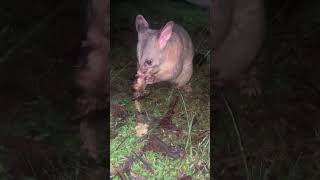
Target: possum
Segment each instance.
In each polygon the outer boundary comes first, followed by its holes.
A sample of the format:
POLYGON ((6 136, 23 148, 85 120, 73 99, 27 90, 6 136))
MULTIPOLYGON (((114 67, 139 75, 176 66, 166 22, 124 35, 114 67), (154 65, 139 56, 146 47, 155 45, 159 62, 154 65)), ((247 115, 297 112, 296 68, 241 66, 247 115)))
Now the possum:
POLYGON ((192 90, 191 85, 191 79, 193 72, 193 62, 194 50, 192 41, 189 35, 185 29, 172 21, 167 22, 160 30, 157 30, 149 28, 149 24, 142 15, 137 15, 135 25, 138 33, 137 56, 138 61, 137 66, 136 80, 133 86, 136 92, 143 92, 147 85, 165 81, 174 84, 176 88, 181 88, 189 92, 192 90))
POLYGON ((212 50, 211 57, 212 61, 211 63, 215 81, 219 81, 223 83, 230 82, 240 82, 239 77, 244 77, 245 72, 248 71, 255 61, 263 44, 265 38, 266 24, 264 0, 211 0, 210 5, 210 16, 211 46, 212 50))

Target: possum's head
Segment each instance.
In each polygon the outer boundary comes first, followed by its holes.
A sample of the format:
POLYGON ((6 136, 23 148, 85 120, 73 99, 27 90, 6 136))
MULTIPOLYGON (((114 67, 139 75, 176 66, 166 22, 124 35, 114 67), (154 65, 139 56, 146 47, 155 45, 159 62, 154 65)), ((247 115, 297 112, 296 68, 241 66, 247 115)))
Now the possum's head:
POLYGON ((165 48, 172 34, 172 30, 174 25, 174 21, 170 21, 160 30, 154 30, 149 28, 149 25, 142 15, 137 15, 135 23, 136 29, 138 33, 137 56, 139 64, 138 65, 142 72, 144 72, 144 73, 153 71, 158 67, 160 66, 163 61, 164 55, 163 51, 165 48))

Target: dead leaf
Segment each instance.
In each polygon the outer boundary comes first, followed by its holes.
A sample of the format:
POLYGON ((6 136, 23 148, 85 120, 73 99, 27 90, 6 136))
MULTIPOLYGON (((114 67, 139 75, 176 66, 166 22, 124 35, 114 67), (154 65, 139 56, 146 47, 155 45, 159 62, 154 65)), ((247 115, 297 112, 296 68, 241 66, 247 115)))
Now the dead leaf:
POLYGON ((135 128, 137 136, 140 137, 144 135, 148 132, 148 129, 149 125, 147 124, 142 123, 138 122, 136 127, 135 128))

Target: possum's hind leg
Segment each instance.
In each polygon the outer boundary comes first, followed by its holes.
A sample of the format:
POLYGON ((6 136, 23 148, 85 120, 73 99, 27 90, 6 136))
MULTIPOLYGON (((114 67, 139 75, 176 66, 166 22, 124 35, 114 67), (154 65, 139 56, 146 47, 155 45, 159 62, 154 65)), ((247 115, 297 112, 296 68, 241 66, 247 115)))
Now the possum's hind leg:
POLYGON ((185 90, 187 92, 192 92, 191 79, 193 72, 193 66, 191 62, 190 64, 184 65, 184 67, 181 73, 176 79, 172 81, 176 86, 177 88, 185 90))
POLYGON ((188 82, 188 83, 181 85, 177 84, 176 83, 175 88, 180 89, 184 91, 189 93, 193 91, 192 90, 191 82, 188 82))
POLYGON ((188 83, 181 87, 183 90, 189 93, 193 92, 192 91, 192 89, 191 82, 188 83))

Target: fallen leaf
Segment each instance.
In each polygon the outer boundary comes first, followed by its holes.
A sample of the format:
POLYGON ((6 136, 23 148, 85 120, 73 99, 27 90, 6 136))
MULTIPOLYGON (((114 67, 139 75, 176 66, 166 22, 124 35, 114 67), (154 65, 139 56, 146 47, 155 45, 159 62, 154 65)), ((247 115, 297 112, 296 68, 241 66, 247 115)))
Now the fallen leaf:
POLYGON ((148 124, 140 123, 138 122, 136 127, 135 128, 137 136, 140 137, 146 134, 148 130, 149 125, 148 124))

